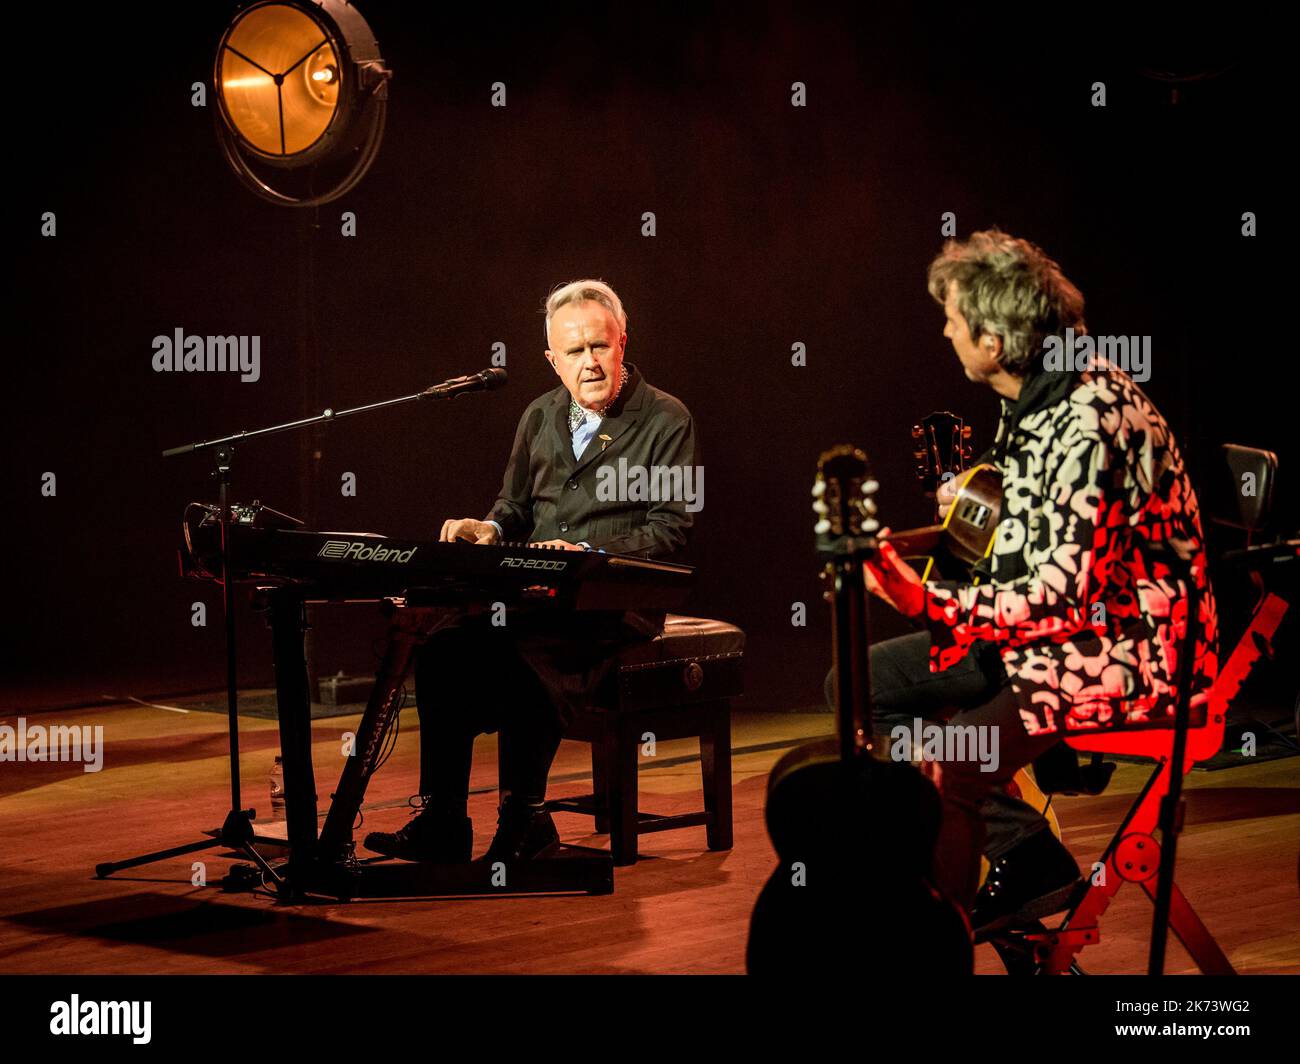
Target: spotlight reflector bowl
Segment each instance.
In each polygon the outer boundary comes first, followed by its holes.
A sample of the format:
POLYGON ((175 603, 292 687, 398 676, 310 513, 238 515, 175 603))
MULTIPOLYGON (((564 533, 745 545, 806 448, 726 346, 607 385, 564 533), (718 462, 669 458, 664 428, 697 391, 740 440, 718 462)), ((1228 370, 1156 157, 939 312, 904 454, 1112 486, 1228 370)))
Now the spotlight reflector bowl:
POLYGON ((301 206, 329 202, 355 185, 373 160, 383 131, 389 73, 370 29, 356 9, 341 0, 263 0, 237 12, 222 37, 215 60, 214 77, 219 136, 225 157, 242 181, 262 197, 278 203, 301 206))

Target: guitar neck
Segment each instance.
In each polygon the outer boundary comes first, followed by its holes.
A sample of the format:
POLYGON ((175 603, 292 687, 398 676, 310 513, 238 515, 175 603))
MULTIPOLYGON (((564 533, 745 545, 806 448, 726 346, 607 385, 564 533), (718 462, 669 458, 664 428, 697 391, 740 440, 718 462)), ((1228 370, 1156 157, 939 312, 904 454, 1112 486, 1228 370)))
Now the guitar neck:
POLYGON ((935 525, 895 532, 889 535, 888 540, 902 557, 912 557, 933 554, 941 543, 944 532, 943 525, 935 525))
POLYGON ((826 574, 831 587, 833 652, 836 722, 841 760, 847 763, 867 753, 871 732, 868 604, 862 565, 859 561, 840 559, 828 565, 826 574))

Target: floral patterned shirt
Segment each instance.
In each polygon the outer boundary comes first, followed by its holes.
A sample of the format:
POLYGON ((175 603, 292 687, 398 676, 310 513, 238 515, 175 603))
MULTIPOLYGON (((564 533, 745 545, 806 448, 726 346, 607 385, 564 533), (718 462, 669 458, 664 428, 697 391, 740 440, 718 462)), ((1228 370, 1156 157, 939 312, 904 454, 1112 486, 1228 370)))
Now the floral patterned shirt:
POLYGON ((962 658, 976 641, 996 642, 1029 734, 1172 726, 1178 662, 1186 630, 1188 573, 1199 590, 1199 628, 1191 687, 1193 694, 1208 688, 1217 674, 1217 624, 1196 497, 1169 426, 1138 386, 1125 372, 1105 366, 1071 373, 1043 371, 1026 378, 1018 402, 1005 401, 992 459, 1003 474, 1004 500, 986 583, 927 582, 924 621, 931 634, 931 671, 941 671, 962 658))

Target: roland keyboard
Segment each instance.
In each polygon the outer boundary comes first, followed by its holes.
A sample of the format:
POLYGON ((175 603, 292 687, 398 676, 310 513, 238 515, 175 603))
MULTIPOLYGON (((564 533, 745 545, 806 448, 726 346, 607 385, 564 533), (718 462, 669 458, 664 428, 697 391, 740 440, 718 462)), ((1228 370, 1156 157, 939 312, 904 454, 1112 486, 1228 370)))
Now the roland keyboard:
MULTIPOLYGON (((403 598, 431 605, 461 605, 476 601, 528 603, 574 609, 679 609, 687 602, 696 571, 688 566, 624 555, 532 547, 522 544, 477 545, 469 543, 393 539, 370 532, 305 531, 297 520, 255 503, 252 507, 232 506, 231 566, 236 582, 299 586, 303 598, 334 601, 403 598)), ((183 575, 219 581, 222 572, 221 529, 216 506, 196 503, 187 508, 180 556, 183 575)))

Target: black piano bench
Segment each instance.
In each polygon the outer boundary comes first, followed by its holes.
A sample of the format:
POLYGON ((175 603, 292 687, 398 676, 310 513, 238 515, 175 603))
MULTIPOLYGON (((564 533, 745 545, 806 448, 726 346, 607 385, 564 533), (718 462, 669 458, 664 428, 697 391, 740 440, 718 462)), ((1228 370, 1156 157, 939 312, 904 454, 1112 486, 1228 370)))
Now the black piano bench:
POLYGON ((668 614, 662 634, 621 654, 616 705, 579 715, 564 737, 591 743, 594 795, 549 801, 548 808, 593 815, 597 833, 610 833, 614 865, 622 866, 636 863, 639 834, 704 825, 709 850, 729 850, 733 843, 731 780, 730 699, 743 693, 742 672, 745 632, 722 621, 668 614), (672 739, 699 737, 704 807, 703 811, 663 817, 638 810, 638 765, 641 748, 651 735, 656 745, 672 739))

